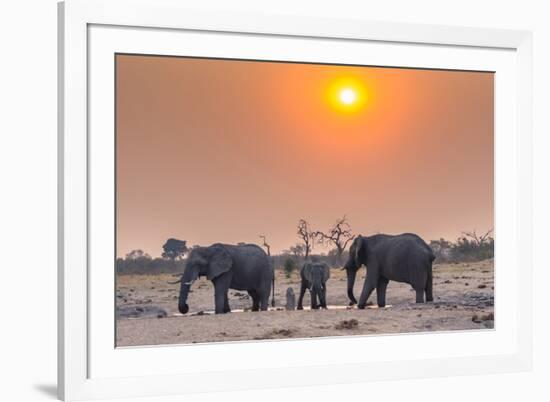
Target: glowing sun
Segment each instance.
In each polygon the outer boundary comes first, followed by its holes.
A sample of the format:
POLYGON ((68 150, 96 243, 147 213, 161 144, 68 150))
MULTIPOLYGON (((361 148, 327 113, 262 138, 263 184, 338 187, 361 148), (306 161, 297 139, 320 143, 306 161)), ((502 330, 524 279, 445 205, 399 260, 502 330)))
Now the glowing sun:
POLYGON ((356 101, 357 95, 355 91, 353 89, 349 88, 345 88, 341 90, 339 94, 339 98, 341 102, 347 105, 350 105, 356 101))
POLYGON ((347 113, 357 112, 364 108, 367 101, 367 89, 362 81, 354 78, 346 77, 342 77, 331 82, 327 88, 327 99, 332 108, 340 112, 347 113))

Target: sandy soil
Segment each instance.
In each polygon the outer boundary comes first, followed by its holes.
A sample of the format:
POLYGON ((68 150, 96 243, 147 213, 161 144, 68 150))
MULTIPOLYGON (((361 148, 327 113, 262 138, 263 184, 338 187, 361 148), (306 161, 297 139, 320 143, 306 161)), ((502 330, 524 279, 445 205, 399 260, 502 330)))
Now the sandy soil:
MULTIPOLYGON (((434 268, 434 303, 415 304, 415 294, 410 285, 390 282, 387 290, 386 303, 391 306, 382 309, 372 308, 361 310, 344 308, 347 304, 345 272, 333 268, 327 287, 328 310, 284 311, 287 287, 292 287, 297 297, 299 292, 300 282, 298 273, 294 273, 291 278, 286 278, 283 272, 277 271, 275 295, 277 308, 273 311, 257 313, 249 311, 218 315, 207 314, 214 306, 212 283, 203 278, 195 283, 189 296, 190 313, 185 316, 180 315, 177 308, 179 286, 166 283, 175 279, 169 275, 119 275, 117 279, 117 346, 124 346, 195 343, 287 338, 301 338, 346 335, 382 334, 412 332, 479 329, 494 328, 494 268, 492 259, 478 263, 436 264, 434 268)), ((249 309, 252 303, 245 292, 230 290, 229 299, 232 310, 249 309)), ((359 272, 354 291, 358 297, 362 286, 365 269, 359 272)), ((304 306, 309 306, 309 295, 306 291, 304 306)), ((374 291, 368 302, 377 303, 374 291)))

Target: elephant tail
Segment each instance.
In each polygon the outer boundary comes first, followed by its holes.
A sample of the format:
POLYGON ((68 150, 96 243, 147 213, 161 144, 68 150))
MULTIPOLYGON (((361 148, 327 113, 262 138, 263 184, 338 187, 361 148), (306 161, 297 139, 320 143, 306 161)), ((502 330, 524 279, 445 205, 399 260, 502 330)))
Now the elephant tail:
POLYGON ((429 265, 427 275, 427 281, 425 290, 426 292, 426 301, 429 302, 433 301, 433 263, 432 265, 433 260, 432 260, 429 265))
POLYGON ((272 297, 271 306, 274 307, 275 307, 275 270, 273 267, 272 274, 272 297))

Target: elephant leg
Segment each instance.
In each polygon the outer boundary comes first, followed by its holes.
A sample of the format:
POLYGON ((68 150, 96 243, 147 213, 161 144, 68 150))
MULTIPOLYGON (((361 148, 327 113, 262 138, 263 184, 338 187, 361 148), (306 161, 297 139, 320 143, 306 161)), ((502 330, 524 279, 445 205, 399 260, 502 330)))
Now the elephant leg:
POLYGON ((225 313, 225 301, 227 290, 225 290, 220 286, 216 287, 215 285, 215 313, 217 314, 221 314, 225 313))
POLYGON ((215 300, 215 314, 222 314, 226 312, 225 310, 226 302, 228 295, 229 285, 230 281, 230 277, 226 278, 221 277, 217 278, 213 281, 214 286, 215 300))
POLYGON ((376 287, 378 279, 374 279, 374 277, 372 276, 367 275, 367 277, 365 280, 361 295, 359 300, 358 307, 360 309, 364 309, 366 305, 367 301, 370 296, 372 292, 376 287))
POLYGON ((325 309, 327 309, 326 298, 326 284, 324 284, 323 287, 322 291, 322 295, 323 299, 322 298, 322 303, 321 307, 325 309))
POLYGON ((389 281, 388 279, 384 277, 380 277, 378 281, 377 288, 376 287, 377 299, 377 303, 379 307, 385 307, 386 291, 387 286, 389 281))
POLYGON ((416 294, 416 303, 424 303, 424 289, 422 288, 417 288, 416 290, 415 288, 416 294))
POLYGON ((305 292, 307 288, 306 284, 303 280, 301 284, 300 294, 298 300, 297 306, 297 310, 303 310, 303 299, 305 292))
POLYGON ((248 292, 253 301, 252 310, 253 312, 259 311, 259 298, 256 291, 254 290, 249 290, 248 292))
POLYGON ((428 276, 426 286, 426 301, 429 302, 433 302, 433 284, 432 269, 430 266, 430 269, 428 273, 428 276))
POLYGON ((228 313, 232 311, 231 310, 229 304, 228 298, 228 294, 226 292, 225 296, 224 305, 224 313, 228 313))
POLYGON ((317 303, 317 292, 310 290, 310 295, 311 307, 312 311, 314 309, 318 309, 319 307, 317 303))
POLYGON ((262 311, 266 311, 268 310, 269 302, 269 292, 265 292, 261 293, 259 298, 260 300, 260 310, 262 311))

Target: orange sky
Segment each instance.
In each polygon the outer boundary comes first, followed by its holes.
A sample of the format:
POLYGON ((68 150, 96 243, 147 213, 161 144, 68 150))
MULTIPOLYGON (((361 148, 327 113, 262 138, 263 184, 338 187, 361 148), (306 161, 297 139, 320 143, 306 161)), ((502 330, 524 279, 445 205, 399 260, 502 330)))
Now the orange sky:
POLYGON ((184 239, 190 244, 259 242, 258 234, 266 234, 273 251, 278 252, 296 243, 296 223, 301 218, 307 219, 314 228, 324 229, 346 213, 355 234, 415 232, 427 240, 443 237, 453 240, 464 230, 484 231, 493 227, 493 73, 484 73, 202 59, 119 55, 117 59, 117 256, 123 256, 130 250, 140 248, 154 256, 160 256, 162 243, 169 237, 184 239), (326 97, 333 83, 350 78, 362 88, 366 96, 364 104, 353 112, 342 111, 326 97))

